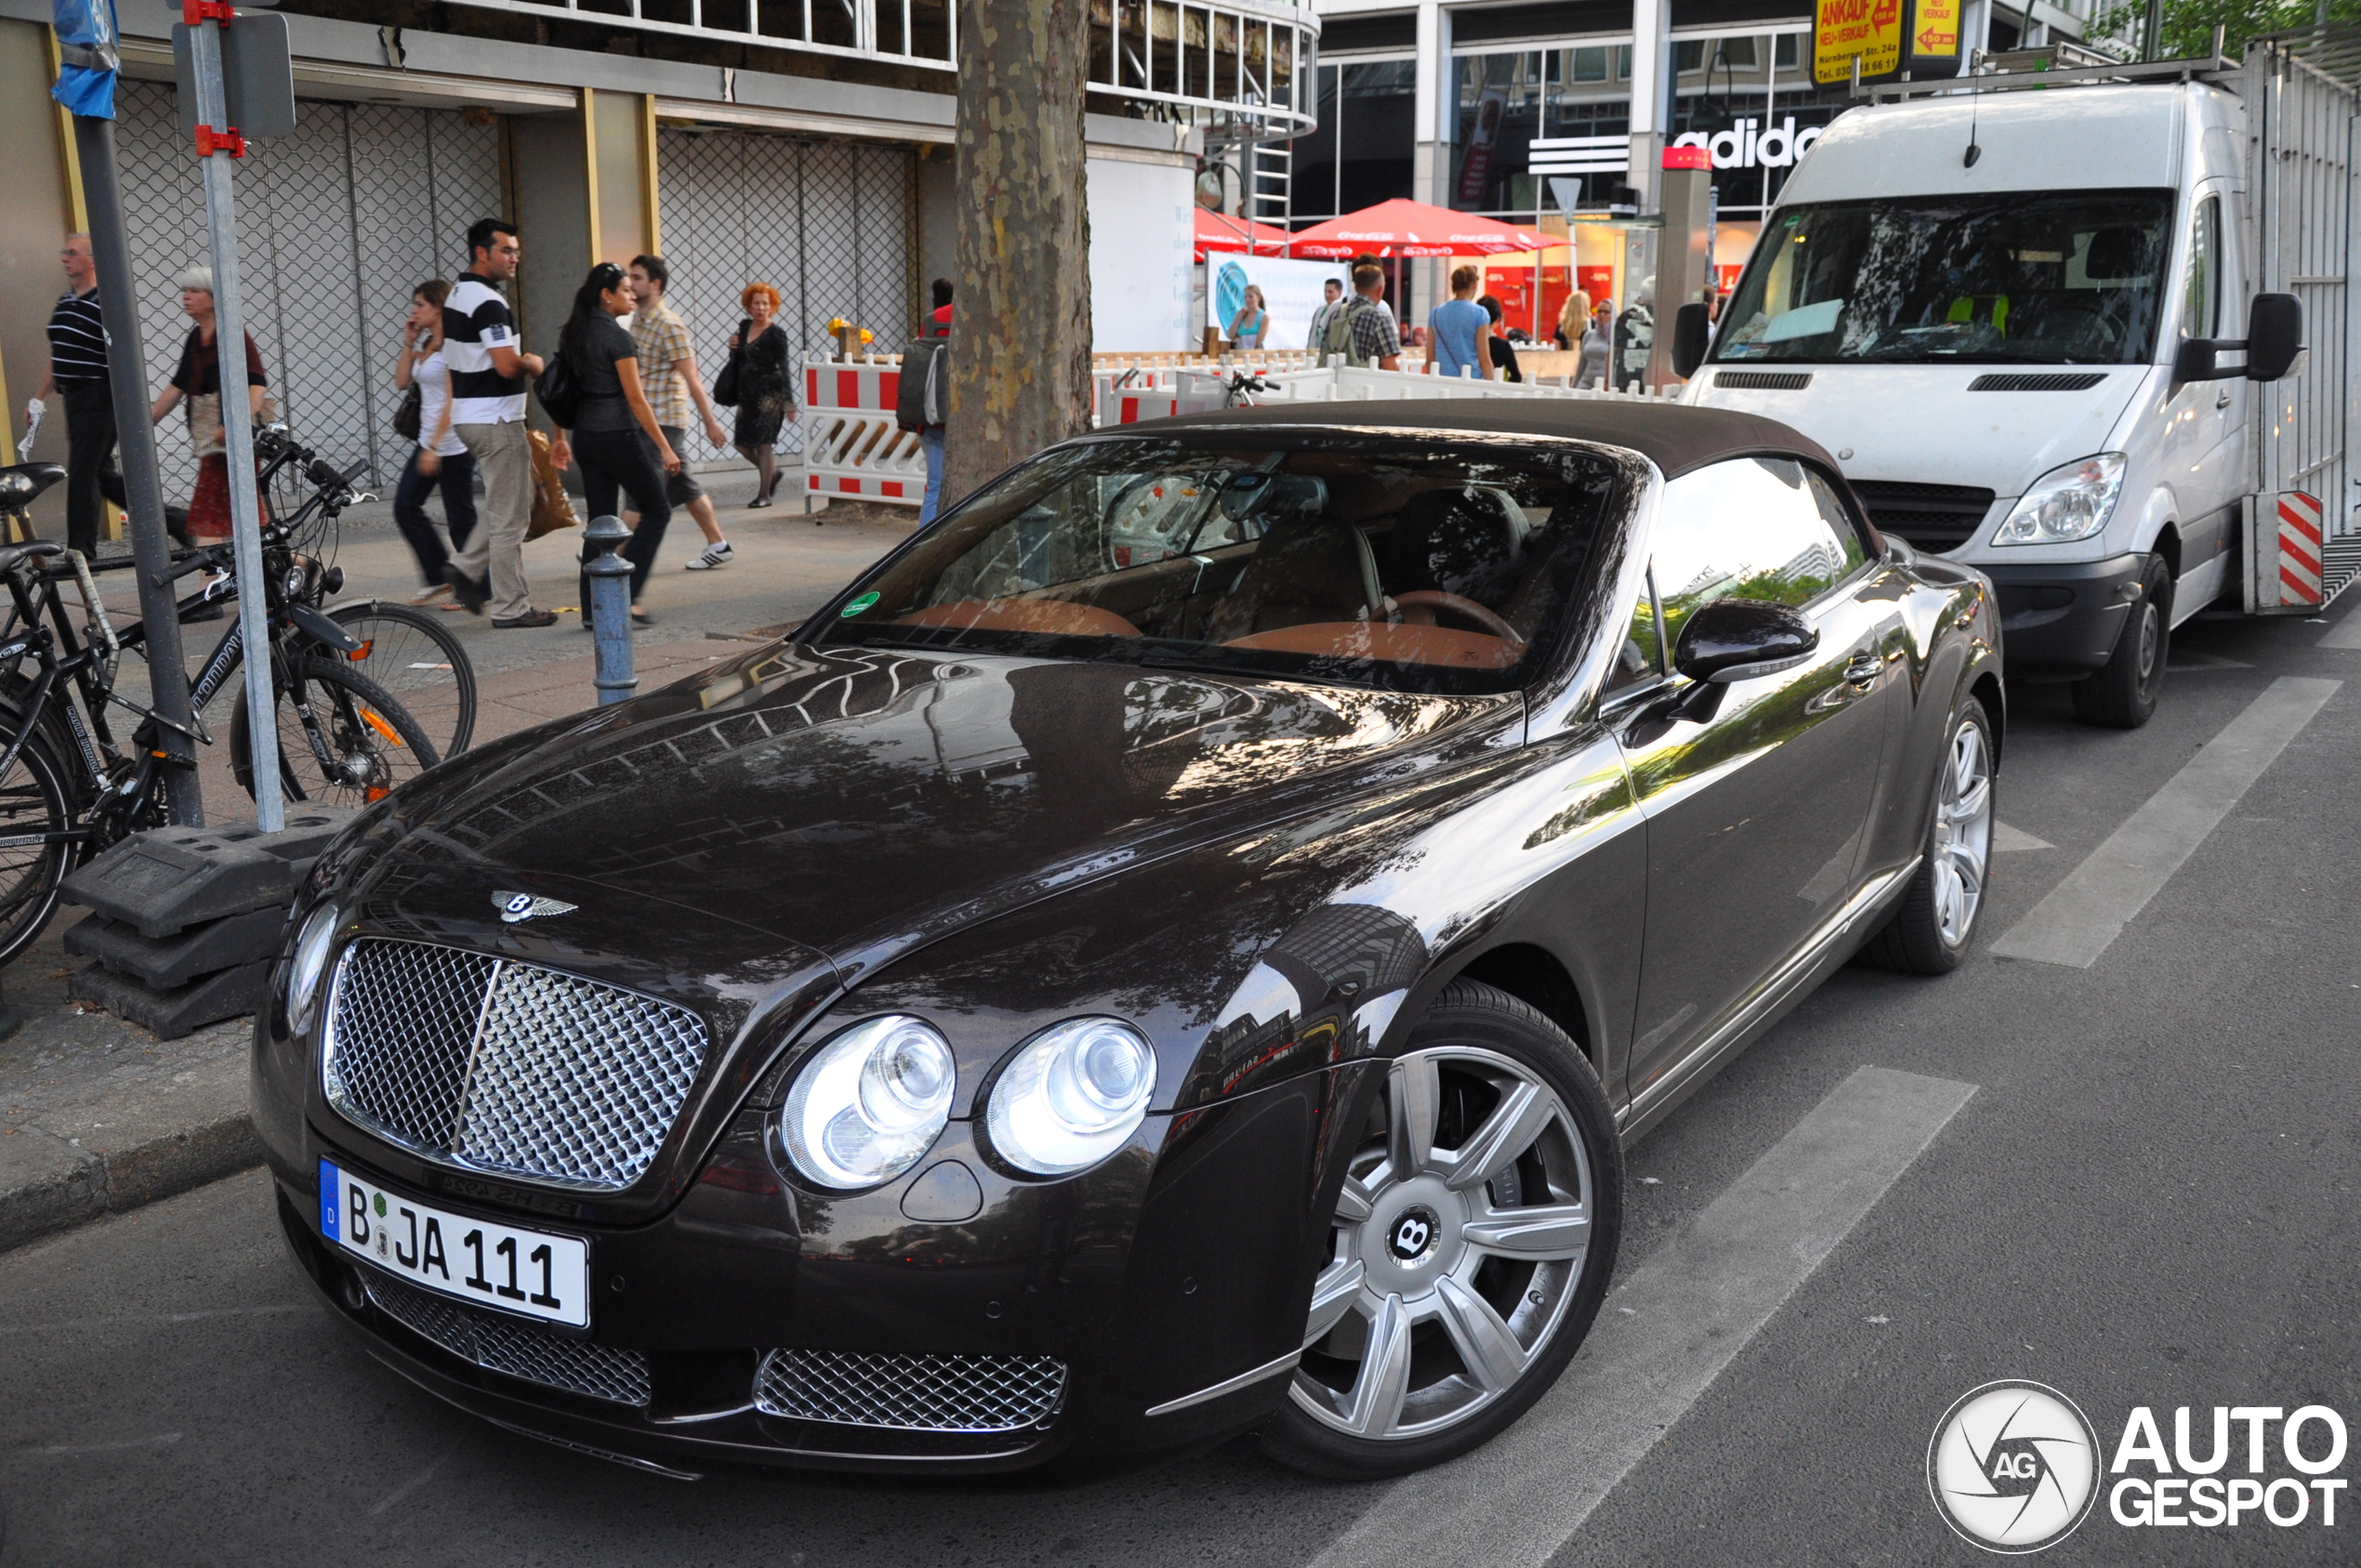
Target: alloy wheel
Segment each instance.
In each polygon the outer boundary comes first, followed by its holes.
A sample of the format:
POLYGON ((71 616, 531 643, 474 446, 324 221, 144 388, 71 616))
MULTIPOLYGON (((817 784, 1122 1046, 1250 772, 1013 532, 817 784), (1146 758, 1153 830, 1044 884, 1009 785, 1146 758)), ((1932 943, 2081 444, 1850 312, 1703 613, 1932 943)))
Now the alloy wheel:
POLYGON ((1932 841, 1934 912, 1943 942, 1953 949, 1964 944, 1972 929, 1983 896, 1991 844, 1993 811, 1992 773, 1989 749, 1981 725, 1961 721, 1955 730, 1943 773, 1932 841))
POLYGON ((1560 1327, 1584 1272, 1595 1210, 1591 1159, 1576 1125, 1558 1093, 1529 1068, 1500 1053, 1471 1047, 1443 1046, 1410 1052, 1392 1063, 1382 1102, 1383 1131, 1354 1155, 1344 1180, 1334 1223, 1334 1252, 1317 1278, 1292 1400, 1319 1423, 1349 1436, 1376 1441, 1423 1439, 1467 1422, 1514 1389, 1560 1327))

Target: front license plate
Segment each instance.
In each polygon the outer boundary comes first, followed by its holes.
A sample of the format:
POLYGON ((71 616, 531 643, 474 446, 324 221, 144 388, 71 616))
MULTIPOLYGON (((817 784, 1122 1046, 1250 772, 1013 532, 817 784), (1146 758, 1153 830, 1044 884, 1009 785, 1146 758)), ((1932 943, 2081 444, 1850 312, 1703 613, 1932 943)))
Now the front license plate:
POLYGON ((587 1244, 579 1239, 492 1222, 446 1211, 366 1181, 324 1159, 320 1162, 320 1225, 325 1239, 419 1287, 496 1309, 578 1327, 587 1327, 589 1273, 587 1244))

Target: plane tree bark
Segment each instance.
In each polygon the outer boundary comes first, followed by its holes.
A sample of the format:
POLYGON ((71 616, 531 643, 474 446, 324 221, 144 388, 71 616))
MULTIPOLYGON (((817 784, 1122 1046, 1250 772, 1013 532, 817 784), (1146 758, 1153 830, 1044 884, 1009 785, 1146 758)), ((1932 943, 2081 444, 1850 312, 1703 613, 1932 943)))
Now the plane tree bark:
POLYGON ((958 0, 956 277, 950 406, 945 446, 945 500, 964 495, 1012 463, 1088 428, 1091 336, 1084 111, 1089 23, 1088 0, 958 0))

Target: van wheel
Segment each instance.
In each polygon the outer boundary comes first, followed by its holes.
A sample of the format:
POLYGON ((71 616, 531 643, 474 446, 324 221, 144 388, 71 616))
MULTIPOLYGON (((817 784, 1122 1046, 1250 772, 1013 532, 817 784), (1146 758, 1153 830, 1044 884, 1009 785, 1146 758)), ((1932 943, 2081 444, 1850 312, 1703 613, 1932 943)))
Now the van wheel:
POLYGON ((2072 688, 2076 718, 2085 724, 2125 730, 2138 729, 2150 719, 2157 704, 2169 658, 2172 579, 2164 559, 2152 555, 2141 579, 2141 599, 2132 606, 2107 665, 2072 688))

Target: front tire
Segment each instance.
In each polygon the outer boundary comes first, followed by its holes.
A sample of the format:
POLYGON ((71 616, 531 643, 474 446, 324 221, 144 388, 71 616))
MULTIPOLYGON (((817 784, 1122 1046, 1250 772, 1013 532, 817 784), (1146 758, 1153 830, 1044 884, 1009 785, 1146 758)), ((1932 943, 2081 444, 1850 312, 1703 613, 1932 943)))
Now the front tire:
POLYGON ((1619 1237, 1623 1176, 1619 1135, 1593 1070, 1571 1039, 1536 1009, 1491 986, 1462 980, 1445 989, 1417 1025, 1375 1102, 1362 1146, 1352 1155, 1333 1221, 1333 1252, 1315 1281, 1303 1356, 1283 1406, 1260 1436, 1263 1452, 1291 1468, 1329 1480, 1365 1480, 1418 1470, 1473 1450, 1509 1428, 1555 1382, 1587 1334, 1607 1288, 1619 1237))
POLYGON ((2128 730, 2141 728, 2151 718, 2159 700, 2169 657, 2173 582, 2164 559, 2152 556, 2143 573, 2140 598, 2130 608, 2112 655, 2105 666, 2071 687, 2077 719, 2092 726, 2128 730))
POLYGON ((1980 701, 1971 698, 1952 721, 1943 755, 1923 858, 1893 916, 1865 946, 1865 955, 1875 965, 1908 973, 1937 976, 1957 968, 1966 956, 1985 901, 1993 837, 1996 758, 1989 718, 1980 701))
MULTIPOLYGON (((373 803, 439 761, 436 749, 412 716, 378 686, 341 659, 310 656, 283 661, 288 676, 274 687, 282 796, 290 802, 311 801, 358 808, 373 803), (314 729, 328 754, 324 761, 311 747, 314 729)), ((242 692, 231 731, 233 773, 250 796, 255 792, 248 713, 242 692)))

